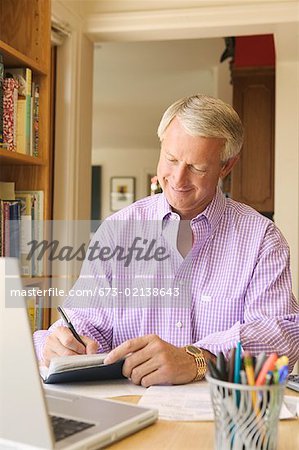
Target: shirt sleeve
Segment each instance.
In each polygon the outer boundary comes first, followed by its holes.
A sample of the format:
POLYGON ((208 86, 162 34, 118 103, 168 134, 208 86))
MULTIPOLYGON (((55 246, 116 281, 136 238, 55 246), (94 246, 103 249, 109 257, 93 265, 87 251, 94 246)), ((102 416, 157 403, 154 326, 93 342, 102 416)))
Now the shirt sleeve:
MULTIPOLYGON (((67 297, 64 302, 65 309, 72 322, 73 326, 80 335, 86 336, 96 341, 99 345, 98 352, 109 352, 111 349, 113 322, 113 299, 109 293, 111 290, 111 266, 109 261, 103 262, 97 255, 96 248, 100 248, 99 239, 107 245, 110 239, 108 227, 103 226, 104 230, 96 233, 89 246, 89 251, 83 263, 79 278, 69 292, 67 297)), ((39 360, 43 361, 43 351, 46 339, 57 327, 64 326, 63 320, 59 320, 50 326, 48 330, 39 330, 34 333, 33 337, 36 353, 39 360)))
POLYGON ((285 240, 276 228, 271 227, 267 232, 259 253, 259 257, 245 295, 243 320, 236 322, 230 329, 212 334, 195 343, 196 346, 206 349, 215 355, 221 351, 228 357, 229 350, 236 346, 237 342, 241 341, 243 350, 249 351, 254 355, 263 351, 269 354, 275 352, 280 355, 284 354, 288 356, 291 370, 299 357, 299 306, 292 293, 291 278, 289 260, 289 250, 285 240))

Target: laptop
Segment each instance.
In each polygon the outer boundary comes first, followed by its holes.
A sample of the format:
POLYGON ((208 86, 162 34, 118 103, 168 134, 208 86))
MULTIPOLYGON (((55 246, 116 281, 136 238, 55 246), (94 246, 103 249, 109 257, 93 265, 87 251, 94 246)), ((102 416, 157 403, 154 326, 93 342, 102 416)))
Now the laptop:
POLYGON ((291 389, 295 390, 295 391, 299 392, 299 374, 290 374, 288 377, 286 386, 291 389))
POLYGON ((28 316, 24 297, 12 295, 12 289, 22 291, 22 286, 17 259, 11 258, 0 258, 0 402, 0 450, 28 448, 75 450, 93 450, 104 447, 155 422, 158 415, 157 411, 110 400, 94 399, 72 394, 56 392, 45 392, 42 385, 34 350, 28 316))

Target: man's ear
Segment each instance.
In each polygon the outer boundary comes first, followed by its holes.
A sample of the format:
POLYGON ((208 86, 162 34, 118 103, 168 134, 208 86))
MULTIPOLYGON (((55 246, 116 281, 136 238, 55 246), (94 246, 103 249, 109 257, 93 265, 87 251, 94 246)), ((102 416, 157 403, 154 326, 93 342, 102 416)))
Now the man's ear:
POLYGON ((223 178, 230 173, 230 172, 239 159, 240 155, 238 154, 239 155, 234 156, 224 163, 221 169, 220 176, 220 178, 223 178))

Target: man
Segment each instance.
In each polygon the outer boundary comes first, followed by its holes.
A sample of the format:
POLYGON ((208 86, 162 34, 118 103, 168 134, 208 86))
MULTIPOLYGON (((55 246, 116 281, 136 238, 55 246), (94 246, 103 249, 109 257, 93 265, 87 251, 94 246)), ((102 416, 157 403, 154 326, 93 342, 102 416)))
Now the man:
POLYGON ((164 383, 180 384, 200 379, 204 376, 207 361, 221 351, 226 355, 240 340, 243 348, 255 354, 260 352, 288 354, 291 368, 299 356, 299 308, 292 294, 288 246, 280 232, 272 222, 245 205, 226 199, 218 187, 218 182, 230 172, 237 160, 242 145, 243 131, 239 117, 230 106, 212 97, 197 95, 176 101, 163 115, 158 131, 161 142, 161 151, 157 172, 163 193, 140 200, 110 217, 94 236, 89 256, 84 262, 80 276, 74 287, 78 289, 90 288, 96 293, 93 299, 68 299, 72 321, 86 345, 85 349, 59 321, 48 330, 35 333, 37 354, 47 363, 54 355, 101 352, 110 352, 105 362, 111 363, 126 355, 123 373, 135 383, 145 386, 164 383), (142 257, 142 245, 147 246, 150 241, 156 245, 154 256, 142 257), (104 258, 111 248, 114 258, 104 258), (125 256, 124 247, 132 251, 125 256))

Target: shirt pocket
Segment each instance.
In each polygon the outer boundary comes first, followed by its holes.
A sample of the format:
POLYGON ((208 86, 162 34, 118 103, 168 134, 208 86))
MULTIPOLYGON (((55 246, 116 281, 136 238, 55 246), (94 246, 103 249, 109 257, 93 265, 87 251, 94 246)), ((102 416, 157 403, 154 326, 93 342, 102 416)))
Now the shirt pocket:
POLYGON ((196 322, 198 323, 200 331, 199 334, 199 338, 202 338, 210 334, 230 329, 236 322, 243 322, 244 312, 244 299, 241 297, 233 297, 217 295, 210 295, 206 293, 200 293, 197 298, 194 306, 196 322))

